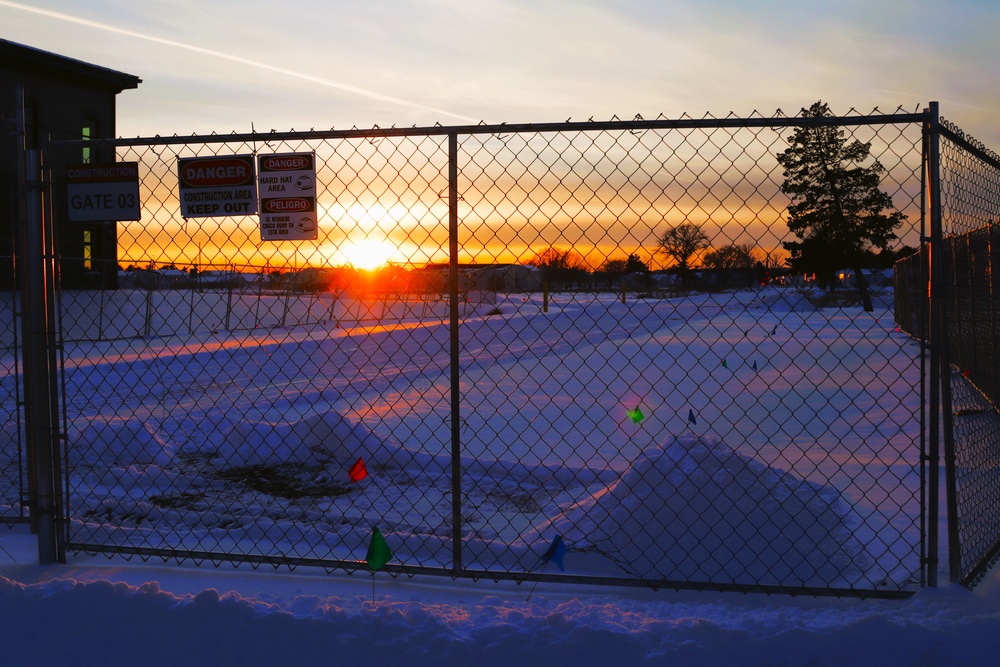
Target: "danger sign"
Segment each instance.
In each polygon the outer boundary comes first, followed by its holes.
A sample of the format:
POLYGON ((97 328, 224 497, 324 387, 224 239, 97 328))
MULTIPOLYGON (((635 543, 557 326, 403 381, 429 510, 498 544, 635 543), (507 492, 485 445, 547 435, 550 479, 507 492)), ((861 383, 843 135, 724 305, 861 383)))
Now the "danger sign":
POLYGON ((257 191, 253 155, 235 155, 178 159, 178 176, 180 193, 181 213, 183 218, 251 215, 257 213, 257 191))
POLYGON ((259 172, 258 183, 261 200, 260 231, 262 240, 314 240, 318 238, 317 219, 315 153, 310 153, 259 155, 259 172))

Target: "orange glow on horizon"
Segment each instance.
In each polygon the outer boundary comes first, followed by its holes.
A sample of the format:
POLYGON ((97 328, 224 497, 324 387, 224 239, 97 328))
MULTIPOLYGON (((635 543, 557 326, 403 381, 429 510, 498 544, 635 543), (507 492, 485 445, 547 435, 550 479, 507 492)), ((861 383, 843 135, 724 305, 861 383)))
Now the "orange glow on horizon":
POLYGON ((380 268, 391 262, 401 262, 406 260, 401 255, 398 247, 387 241, 381 241, 374 238, 367 238, 356 240, 349 239, 339 245, 330 258, 333 265, 349 265, 356 269, 369 270, 380 268))

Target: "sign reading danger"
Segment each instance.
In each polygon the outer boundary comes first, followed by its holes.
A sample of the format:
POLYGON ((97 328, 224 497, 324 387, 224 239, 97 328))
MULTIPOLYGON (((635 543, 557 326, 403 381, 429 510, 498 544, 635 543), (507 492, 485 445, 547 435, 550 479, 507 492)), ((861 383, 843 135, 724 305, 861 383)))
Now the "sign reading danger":
POLYGON ((260 193, 260 229, 262 241, 303 240, 314 240, 318 238, 317 219, 315 153, 291 153, 283 154, 260 155, 258 159, 258 185, 260 193))
POLYGON ((181 215, 185 218, 254 215, 257 211, 257 191, 253 155, 236 155, 192 158, 182 158, 178 160, 178 172, 181 215))

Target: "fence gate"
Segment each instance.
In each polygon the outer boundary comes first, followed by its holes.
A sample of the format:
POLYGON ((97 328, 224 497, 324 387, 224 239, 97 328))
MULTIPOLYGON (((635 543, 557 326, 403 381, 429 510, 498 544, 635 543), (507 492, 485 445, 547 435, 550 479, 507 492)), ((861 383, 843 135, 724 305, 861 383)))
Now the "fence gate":
MULTIPOLYGON (((798 130, 870 147, 866 165, 881 164, 879 188, 903 216, 892 251, 924 242, 925 114, 875 112, 870 115, 677 119, 150 138, 97 143, 139 166, 142 221, 117 223, 114 260, 101 255, 96 239, 57 222, 62 383, 65 400, 63 549, 168 558, 363 569, 374 534, 383 535, 392 553, 385 571, 460 577, 859 596, 905 596, 925 581, 925 347, 896 322, 900 308, 888 269, 857 274, 853 266, 837 266, 825 291, 784 269, 781 242, 792 240, 780 156, 798 130), (235 201, 227 185, 182 202, 179 162, 213 156, 255 165, 266 155, 312 156, 316 172, 257 184, 263 214, 300 241, 273 240, 257 214, 204 217, 187 205, 235 201), (293 213, 296 185, 315 194, 315 222, 293 213), (865 277, 873 309, 864 310, 856 298, 858 280, 865 277), (95 290, 87 272, 114 279, 95 290)), ((51 144, 49 164, 69 163, 80 142, 51 144)), ((57 186, 52 210, 65 210, 57 186)))
POLYGON ((1000 424, 1000 359, 997 355, 997 345, 1000 340, 1000 313, 998 309, 998 263, 1000 259, 1000 157, 947 123, 941 126, 940 163, 942 248, 941 285, 944 295, 941 326, 947 354, 944 366, 946 458, 948 478, 947 497, 949 513, 949 559, 951 579, 973 587, 1000 558, 1000 424))

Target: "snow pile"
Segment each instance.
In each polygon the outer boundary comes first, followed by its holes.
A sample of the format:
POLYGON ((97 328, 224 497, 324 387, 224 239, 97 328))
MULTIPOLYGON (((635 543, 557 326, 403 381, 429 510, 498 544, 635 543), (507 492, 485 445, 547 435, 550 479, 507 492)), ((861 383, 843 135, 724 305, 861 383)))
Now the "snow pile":
POLYGON ((53 577, 59 570, 9 564, 0 568, 0 623, 10 639, 4 647, 4 663, 24 667, 85 664, 119 666, 311 665, 368 666, 372 664, 422 666, 475 664, 481 666, 566 664, 582 667, 611 665, 850 665, 857 667, 892 665, 981 666, 993 664, 1000 644, 996 629, 1000 614, 995 598, 977 596, 957 587, 924 591, 907 601, 865 601, 680 593, 599 595, 560 587, 557 595, 541 586, 529 602, 524 590, 498 586, 495 595, 443 586, 417 586, 378 575, 378 593, 373 603, 367 577, 346 578, 245 575, 172 570, 181 592, 164 582, 137 577, 167 575, 167 568, 140 569, 110 565, 114 578, 100 568, 75 568, 73 576, 53 577), (210 573, 219 582, 239 590, 198 586, 210 573), (25 584, 8 576, 12 568, 39 581, 25 584))
POLYGON ((99 417, 95 416, 85 422, 82 428, 76 429, 71 428, 69 441, 73 444, 69 449, 70 463, 76 465, 83 463, 93 465, 126 467, 136 464, 151 464, 166 465, 178 449, 159 437, 152 427, 136 419, 123 419, 99 417))
POLYGON ((310 414, 277 420, 239 421, 224 433, 223 442, 215 453, 218 460, 228 467, 256 465, 274 465, 291 462, 335 465, 344 469, 359 458, 370 464, 384 466, 393 464, 400 465, 403 449, 393 441, 381 439, 373 434, 363 425, 352 422, 335 410, 325 410, 310 414))
POLYGON ((770 288, 761 291, 759 301, 754 304, 755 309, 770 311, 776 313, 800 312, 805 313, 816 311, 816 307, 810 299, 810 295, 805 291, 794 289, 780 289, 770 288))
POLYGON ((854 582, 870 573, 872 562, 851 532, 849 507, 837 490, 807 482, 739 454, 715 439, 688 433, 668 439, 662 446, 645 450, 616 483, 592 497, 569 508, 538 532, 543 536, 559 532, 574 550, 599 553, 631 574, 643 577, 693 581, 730 581, 734 583, 832 585, 854 582))

